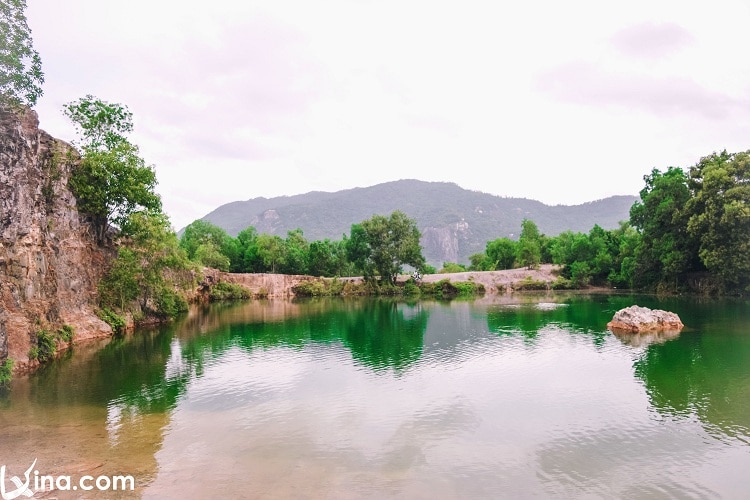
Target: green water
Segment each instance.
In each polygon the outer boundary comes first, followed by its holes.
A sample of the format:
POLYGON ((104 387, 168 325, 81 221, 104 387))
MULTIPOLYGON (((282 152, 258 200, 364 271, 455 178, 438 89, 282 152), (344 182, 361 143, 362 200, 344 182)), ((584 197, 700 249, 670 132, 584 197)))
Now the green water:
MULTIPOLYGON (((0 463, 18 475, 36 458, 40 474, 130 474, 136 478, 137 491, 126 495, 155 498, 513 498, 536 496, 611 498, 747 498, 750 487, 750 302, 602 295, 557 294, 544 296, 491 297, 471 302, 402 302, 370 299, 256 302, 195 310, 175 324, 102 343, 83 346, 31 376, 14 380, 11 391, 0 395, 0 463), (676 311, 687 326, 679 336, 613 336, 605 326, 616 310, 634 304, 676 311)), ((54 492, 61 497, 76 497, 75 493, 54 492)))

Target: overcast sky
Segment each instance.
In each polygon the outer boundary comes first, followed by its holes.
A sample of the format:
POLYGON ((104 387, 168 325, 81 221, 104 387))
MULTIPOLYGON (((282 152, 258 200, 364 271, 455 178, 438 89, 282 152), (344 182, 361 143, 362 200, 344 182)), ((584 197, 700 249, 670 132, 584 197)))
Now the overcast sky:
POLYGON ((361 187, 404 178, 454 182, 462 187, 503 196, 527 197, 551 204, 575 204, 617 194, 637 194, 651 168, 688 167, 710 152, 750 150, 750 59, 747 55, 750 5, 746 0, 603 2, 599 0, 476 1, 352 0, 174 1, 28 0, 27 17, 46 78, 44 94, 36 106, 42 128, 64 141, 76 139, 61 106, 88 94, 127 105, 134 114, 135 130, 131 137, 148 163, 154 164, 165 209, 177 229, 230 201, 361 187))

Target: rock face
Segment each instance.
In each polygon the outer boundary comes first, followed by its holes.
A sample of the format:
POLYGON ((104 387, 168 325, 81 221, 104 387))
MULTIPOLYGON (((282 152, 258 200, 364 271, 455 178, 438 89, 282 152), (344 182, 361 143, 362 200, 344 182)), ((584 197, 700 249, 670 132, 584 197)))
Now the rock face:
POLYGON ((677 314, 671 312, 660 310, 655 310, 635 305, 618 311, 607 325, 607 328, 615 333, 623 332, 628 333, 659 332, 679 332, 684 326, 677 314))
POLYGON ((106 261, 106 254, 97 247, 86 223, 82 222, 76 207, 76 200, 68 188, 68 178, 78 159, 78 153, 69 145, 52 137, 38 128, 38 116, 32 110, 14 111, 0 108, 0 363, 8 357, 16 361, 16 368, 21 370, 33 364, 27 356, 40 328, 55 330, 64 324, 74 326, 76 339, 82 339, 111 334, 111 329, 94 314, 96 288, 106 261))

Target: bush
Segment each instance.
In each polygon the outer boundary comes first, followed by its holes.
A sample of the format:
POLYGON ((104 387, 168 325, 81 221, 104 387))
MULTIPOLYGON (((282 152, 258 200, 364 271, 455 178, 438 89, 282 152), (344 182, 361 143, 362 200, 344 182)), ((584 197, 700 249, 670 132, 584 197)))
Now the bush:
POLYGON ((452 283, 449 279, 444 279, 434 283, 423 283, 420 287, 422 294, 435 297, 439 299, 450 298, 461 296, 471 296, 485 293, 485 287, 481 284, 468 281, 458 282, 452 283))
POLYGON ((460 273, 466 271, 466 267, 460 264, 456 263, 449 262, 445 262, 442 268, 437 272, 440 274, 460 273))
POLYGON ((41 329, 36 332, 36 341, 29 350, 29 359, 33 360, 37 360, 42 363, 48 361, 54 357, 57 351, 57 344, 53 333, 45 329, 41 329))
POLYGON ((403 290, 403 294, 407 296, 417 296, 421 294, 421 291, 413 279, 409 279, 404 285, 403 290))
POLYGON ((98 311, 97 315, 106 323, 112 328, 113 332, 117 334, 121 333, 125 330, 126 324, 125 318, 121 316, 111 310, 112 309, 105 308, 98 311))
POLYGON ((188 310, 188 304, 184 297, 172 289, 164 288, 156 295, 155 299, 156 315, 163 318, 174 318, 180 313, 188 310))
POLYGON ((569 280, 563 277, 559 277, 550 285, 553 290, 570 290, 576 288, 571 280, 569 280))
POLYGON ((60 339, 68 343, 71 342, 75 334, 74 328, 70 325, 65 324, 58 330, 57 334, 60 339))
POLYGON ((6 388, 9 386, 12 376, 12 372, 14 364, 14 360, 6 358, 0 365, 0 388, 6 388))
POLYGON ((349 282, 343 282, 337 278, 331 279, 318 278, 318 279, 301 282, 293 287, 292 290, 296 296, 306 297, 321 296, 336 296, 344 294, 344 293, 349 282))
POLYGON ((209 295, 209 301, 247 300, 252 298, 252 293, 246 288, 236 283, 220 282, 210 288, 209 295))
POLYGON ((539 280, 535 280, 530 276, 528 276, 521 281, 512 285, 512 289, 515 291, 526 291, 547 290, 547 282, 539 280))

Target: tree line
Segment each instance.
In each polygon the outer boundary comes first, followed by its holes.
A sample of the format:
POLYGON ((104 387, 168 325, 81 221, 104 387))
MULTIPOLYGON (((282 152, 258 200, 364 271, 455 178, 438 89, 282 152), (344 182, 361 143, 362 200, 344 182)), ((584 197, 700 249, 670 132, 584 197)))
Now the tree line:
POLYGON ((623 221, 618 229, 606 230, 596 225, 587 233, 564 232, 552 238, 540 234, 532 221, 525 220, 519 241, 501 238, 488 242, 485 251, 471 256, 469 270, 492 270, 549 263, 562 265, 560 285, 574 288, 595 285, 672 293, 686 291, 713 294, 745 294, 750 292, 750 151, 731 154, 723 151, 702 158, 687 170, 671 166, 663 171, 656 169, 644 177, 645 186, 640 192, 640 199, 631 207, 629 221, 623 221))

